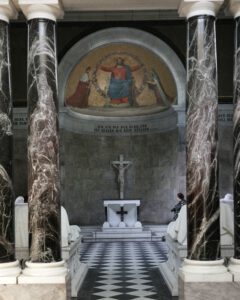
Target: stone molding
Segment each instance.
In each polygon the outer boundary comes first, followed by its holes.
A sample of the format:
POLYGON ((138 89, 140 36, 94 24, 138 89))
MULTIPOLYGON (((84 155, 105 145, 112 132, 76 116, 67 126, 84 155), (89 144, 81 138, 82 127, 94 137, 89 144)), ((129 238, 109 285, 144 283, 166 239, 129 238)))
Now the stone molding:
POLYGON ((2 0, 0 4, 0 20, 2 20, 8 23, 9 21, 9 19, 16 19, 18 15, 18 14, 17 10, 12 1, 13 0, 2 0))
POLYGON ((232 276, 228 271, 227 267, 225 267, 224 263, 224 259, 217 260, 211 261, 200 261, 187 259, 185 258, 181 268, 180 271, 180 275, 184 281, 185 282, 231 282, 232 280, 232 276))
POLYGON ((228 9, 230 13, 235 17, 233 18, 236 18, 240 16, 240 0, 230 0, 229 3, 228 9))
POLYGON ((17 280, 17 277, 20 275, 21 271, 18 260, 15 261, 6 263, 0 263, 0 285, 5 284, 16 284, 17 280))
POLYGON ((41 18, 48 19, 53 21, 57 21, 55 20, 63 18, 64 13, 61 1, 57 0, 19 0, 19 5, 23 13, 29 21, 30 20, 36 18, 41 18))
POLYGON ((234 281, 239 282, 240 282, 240 260, 238 259, 234 259, 236 258, 231 257, 229 262, 228 269, 231 274, 233 274, 234 280, 234 281))
POLYGON ((180 4, 178 12, 180 17, 185 17, 188 19, 195 16, 204 15, 209 15, 216 16, 220 8, 224 1, 222 0, 210 0, 212 1, 204 0, 182 0, 180 4))

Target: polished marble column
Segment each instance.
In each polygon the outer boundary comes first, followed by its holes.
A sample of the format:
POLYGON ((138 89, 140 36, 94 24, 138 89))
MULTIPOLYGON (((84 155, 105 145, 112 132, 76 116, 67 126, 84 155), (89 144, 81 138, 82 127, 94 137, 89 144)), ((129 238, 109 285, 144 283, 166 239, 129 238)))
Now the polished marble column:
POLYGON ((34 18, 28 21, 28 118, 29 122, 28 127, 28 179, 29 221, 30 247, 30 254, 31 262, 43 262, 47 263, 57 261, 61 261, 61 236, 60 232, 61 228, 60 213, 60 186, 59 163, 59 135, 58 120, 57 97, 57 84, 56 51, 55 22, 53 20, 38 18, 34 18))
MULTIPOLYGON (((65 262, 61 258, 61 230, 60 189, 59 158, 59 133, 57 100, 57 67, 55 27, 57 18, 63 15, 63 11, 60 1, 56 0, 19 0, 19 5, 28 21, 28 67, 27 71, 28 81, 28 88, 27 92, 28 104, 28 185, 29 219, 30 260, 26 262, 26 266, 22 273, 18 279, 18 284, 37 284, 57 285, 61 284, 65 294, 67 288, 68 274, 65 262)), ((31 297, 35 297, 33 292, 31 297)))
POLYGON ((233 120, 234 126, 233 130, 234 144, 233 143, 234 151, 234 210, 234 258, 240 259, 240 17, 235 18, 235 49, 234 72, 234 93, 233 97, 234 105, 234 111, 233 120))
POLYGON ((13 143, 12 120, 12 102, 11 91, 10 68, 9 45, 9 37, 8 24, 6 21, 0 20, 0 263, 11 262, 15 260, 14 247, 14 194, 12 182, 12 165, 13 143))
POLYGON ((194 16, 188 19, 187 71, 188 76, 187 85, 187 199, 188 231, 188 258, 195 260, 215 260, 220 258, 220 218, 218 184, 218 148, 217 125, 217 104, 218 100, 216 44, 215 21, 214 16, 206 15, 194 16))
POLYGON ((233 92, 233 103, 234 107, 233 118, 233 156, 234 172, 233 176, 234 178, 233 182, 234 202, 234 257, 230 259, 229 268, 230 272, 234 275, 234 281, 240 281, 240 169, 239 171, 240 165, 240 1, 235 0, 231 0, 229 3, 230 12, 234 15, 235 23, 235 38, 234 61, 233 92))
POLYGON ((12 182, 12 165, 13 143, 12 118, 12 101, 11 78, 11 72, 9 38, 9 19, 17 16, 16 10, 11 1, 5 1, 0 4, 0 285, 13 284, 17 283, 17 277, 20 273, 19 263, 15 260, 14 237, 14 192, 12 182))
POLYGON ((192 1, 182 0, 180 11, 181 15, 187 17, 187 103, 186 137, 187 175, 186 181, 187 199, 187 229, 188 257, 185 259, 179 272, 179 299, 183 300, 197 299, 209 297, 212 299, 216 289, 222 288, 226 288, 228 283, 232 281, 232 276, 228 271, 224 264, 224 260, 220 258, 220 211, 218 185, 218 113, 217 109, 218 99, 217 70, 215 16, 223 1, 218 0, 210 1, 192 1), (209 282, 213 283, 211 293, 208 287, 209 282))

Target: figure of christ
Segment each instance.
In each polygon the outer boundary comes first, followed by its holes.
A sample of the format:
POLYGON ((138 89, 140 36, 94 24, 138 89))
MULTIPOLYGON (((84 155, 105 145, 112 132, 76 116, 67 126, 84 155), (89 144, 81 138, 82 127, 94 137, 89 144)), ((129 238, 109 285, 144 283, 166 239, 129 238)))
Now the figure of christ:
POLYGON ((68 98, 66 102, 66 104, 71 106, 80 108, 84 108, 88 107, 88 99, 90 92, 90 86, 91 82, 90 77, 90 73, 91 67, 87 67, 85 70, 85 71, 80 78, 76 89, 73 95, 68 98))
POLYGON ((132 162, 130 161, 124 161, 123 159, 123 155, 120 155, 120 157, 119 161, 112 161, 112 165, 117 169, 119 173, 118 174, 118 179, 119 187, 120 199, 124 199, 124 174, 125 170, 129 168, 132 164, 132 162))
POLYGON ((133 83, 132 72, 139 70, 142 66, 142 65, 131 66, 127 65, 124 63, 124 59, 121 57, 116 58, 116 62, 115 66, 111 67, 101 65, 99 68, 103 71, 107 72, 111 72, 111 77, 108 89, 108 95, 111 99, 111 103, 114 104, 129 103, 132 107, 134 101, 133 96, 133 83))

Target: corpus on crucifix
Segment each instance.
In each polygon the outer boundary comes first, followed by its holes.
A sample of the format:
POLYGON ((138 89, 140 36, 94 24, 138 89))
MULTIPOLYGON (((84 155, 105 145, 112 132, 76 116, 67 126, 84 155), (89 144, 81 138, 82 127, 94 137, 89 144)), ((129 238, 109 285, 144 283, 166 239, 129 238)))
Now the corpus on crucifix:
POLYGON ((124 155, 120 154, 119 159, 119 161, 112 161, 111 163, 118 171, 118 181, 119 187, 120 199, 124 199, 124 176, 125 170, 127 170, 132 164, 132 162, 130 161, 124 161, 123 156, 124 155))

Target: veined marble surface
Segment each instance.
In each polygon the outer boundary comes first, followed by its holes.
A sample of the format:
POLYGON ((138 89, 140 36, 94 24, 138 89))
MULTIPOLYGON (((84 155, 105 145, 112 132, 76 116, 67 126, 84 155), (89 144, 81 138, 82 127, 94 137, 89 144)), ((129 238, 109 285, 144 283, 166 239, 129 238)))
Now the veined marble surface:
POLYGON ((28 137, 28 158, 29 210, 30 252, 30 257, 32 262, 52 262, 61 260, 60 243, 60 188, 59 165, 59 138, 58 127, 57 94, 56 57, 55 23, 51 21, 42 19, 34 19, 28 22, 29 30, 28 75, 28 116, 29 120, 28 137))
POLYGON ((234 107, 233 122, 234 156, 234 216, 234 228, 235 252, 234 257, 240 260, 240 18, 238 17, 235 22, 235 50, 234 73, 234 107))
POLYGON ((12 104, 11 93, 10 70, 9 47, 9 40, 8 25, 6 22, 0 21, 0 262, 9 262, 14 260, 14 229, 13 210, 12 212, 14 197, 13 187, 11 179, 12 173, 12 145, 13 141, 12 130, 12 104))
POLYGON ((216 43, 215 30, 215 19, 210 16, 191 17, 188 22, 188 83, 187 97, 188 102, 187 117, 187 185, 188 219, 188 258, 196 260, 214 260, 220 257, 219 243, 220 241, 219 224, 219 206, 218 183, 218 152, 217 129, 217 102, 218 98, 217 89, 216 43))

